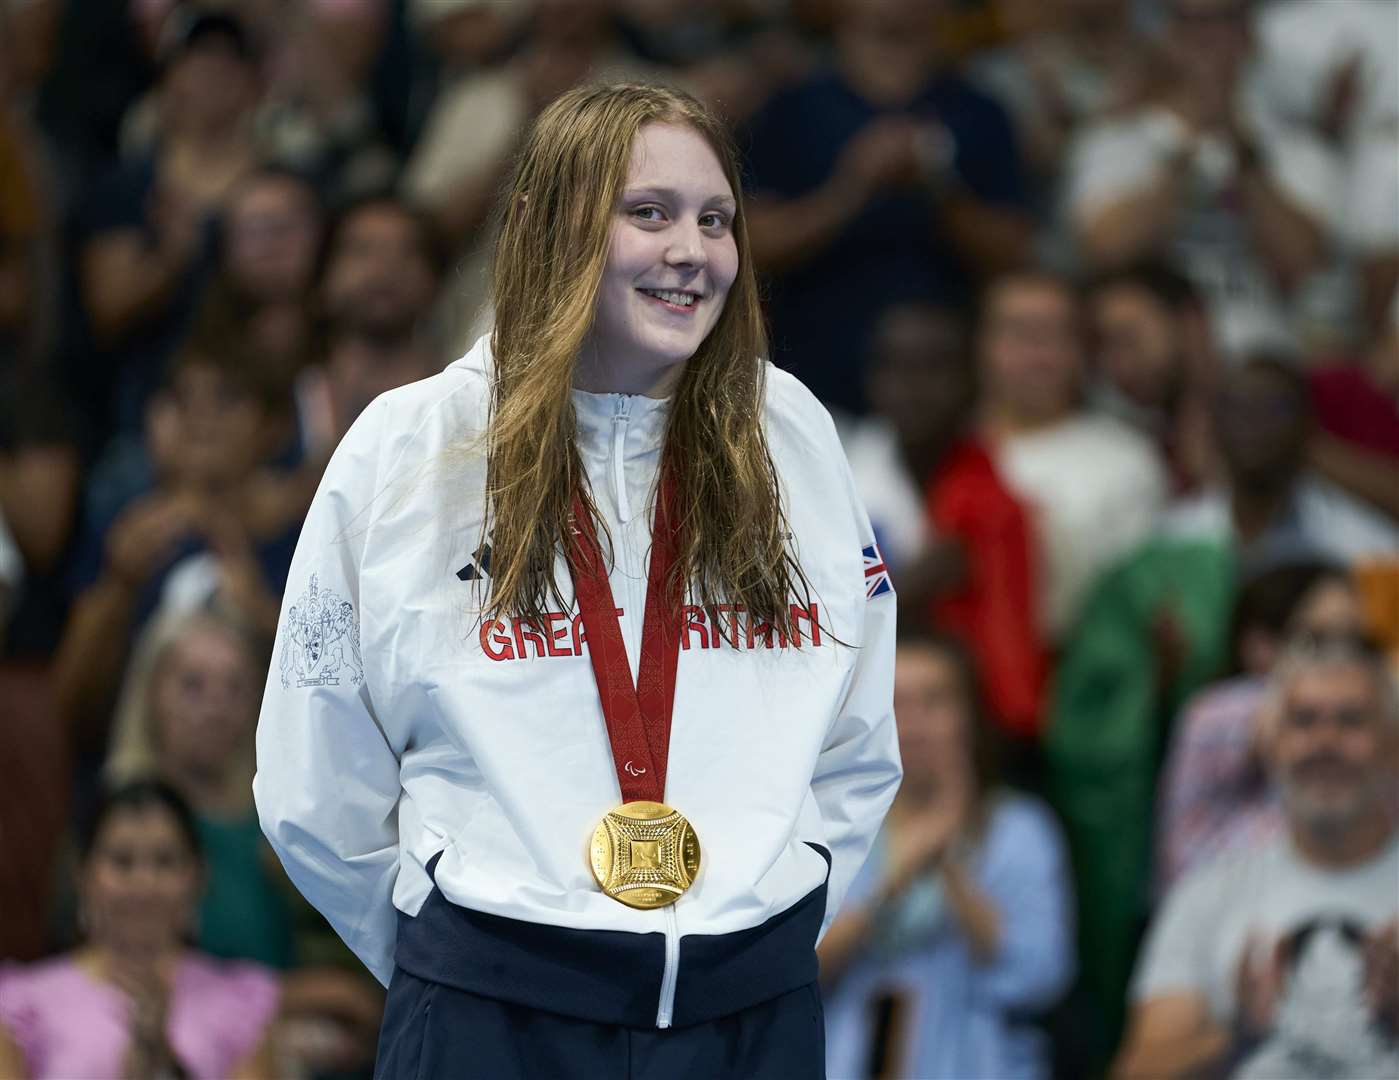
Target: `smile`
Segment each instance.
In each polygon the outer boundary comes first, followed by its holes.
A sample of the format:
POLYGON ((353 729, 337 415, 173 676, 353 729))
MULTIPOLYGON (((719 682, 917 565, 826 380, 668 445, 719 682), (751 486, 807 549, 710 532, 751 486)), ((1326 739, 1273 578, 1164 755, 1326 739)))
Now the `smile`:
POLYGON ((686 311, 691 310, 696 306, 700 299, 699 295, 688 291, 639 288, 639 292, 659 302, 669 309, 677 311, 686 311))

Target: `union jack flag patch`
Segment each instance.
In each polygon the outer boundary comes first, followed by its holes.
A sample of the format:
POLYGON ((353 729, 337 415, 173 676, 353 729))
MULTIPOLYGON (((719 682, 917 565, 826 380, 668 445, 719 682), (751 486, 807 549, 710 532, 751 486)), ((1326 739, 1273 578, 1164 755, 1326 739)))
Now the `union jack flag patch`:
POLYGON ((876 544, 871 544, 862 549, 867 601, 893 590, 886 563, 876 544))

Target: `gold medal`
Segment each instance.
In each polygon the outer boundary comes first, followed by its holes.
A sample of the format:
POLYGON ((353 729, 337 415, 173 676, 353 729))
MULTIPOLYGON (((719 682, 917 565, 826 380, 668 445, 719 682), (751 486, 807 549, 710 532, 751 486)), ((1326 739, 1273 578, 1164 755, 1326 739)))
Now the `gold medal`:
POLYGON ((640 909, 658 908, 675 902, 690 886, 698 872, 700 864, 700 846, 695 832, 685 817, 665 803, 649 801, 626 802, 608 813, 595 829, 590 846, 590 862, 594 876, 604 892, 621 903, 640 909))

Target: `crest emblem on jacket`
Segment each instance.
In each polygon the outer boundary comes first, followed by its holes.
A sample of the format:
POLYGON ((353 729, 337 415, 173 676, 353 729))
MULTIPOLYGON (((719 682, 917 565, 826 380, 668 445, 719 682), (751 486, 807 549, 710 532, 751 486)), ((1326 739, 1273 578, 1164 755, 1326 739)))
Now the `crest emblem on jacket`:
POLYGON ((283 629, 281 654, 279 660, 283 687, 339 686, 343 682, 359 685, 363 678, 358 625, 352 604, 332 590, 319 588, 317 576, 312 574, 307 590, 288 610, 283 629))

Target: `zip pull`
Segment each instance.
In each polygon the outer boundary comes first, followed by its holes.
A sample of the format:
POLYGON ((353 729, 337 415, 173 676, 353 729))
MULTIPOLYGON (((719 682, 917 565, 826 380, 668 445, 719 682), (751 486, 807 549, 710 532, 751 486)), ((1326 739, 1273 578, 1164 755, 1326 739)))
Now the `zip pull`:
POLYGON ((612 450, 614 494, 620 518, 624 522, 629 521, 632 516, 627 490, 624 465, 625 459, 625 444, 630 405, 630 398, 626 395, 618 395, 617 409, 613 418, 614 434, 612 450))

